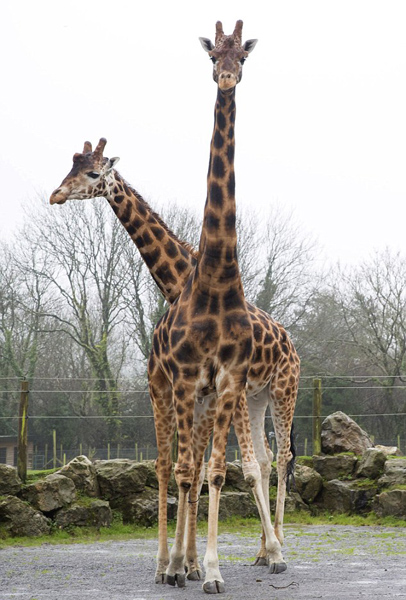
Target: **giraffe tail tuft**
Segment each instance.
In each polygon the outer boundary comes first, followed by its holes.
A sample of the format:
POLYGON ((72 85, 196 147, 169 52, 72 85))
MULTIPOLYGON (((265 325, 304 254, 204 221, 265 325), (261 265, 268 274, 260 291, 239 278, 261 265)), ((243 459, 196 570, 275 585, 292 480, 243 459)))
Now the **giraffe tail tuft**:
POLYGON ((290 444, 291 444, 290 448, 292 457, 287 466, 286 479, 286 485, 288 494, 290 494, 291 488, 292 486, 293 491, 296 491, 296 486, 294 474, 295 462, 297 453, 296 444, 296 435, 294 431, 294 426, 292 422, 292 424, 290 435, 290 444))

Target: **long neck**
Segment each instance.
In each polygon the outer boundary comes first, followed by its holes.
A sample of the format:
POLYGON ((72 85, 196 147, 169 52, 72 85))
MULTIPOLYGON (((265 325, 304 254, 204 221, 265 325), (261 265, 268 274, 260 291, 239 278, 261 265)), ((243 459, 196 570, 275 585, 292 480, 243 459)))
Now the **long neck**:
POLYGON ((196 263, 197 252, 188 244, 179 240, 173 232, 169 230, 158 215, 152 210, 144 199, 124 181, 117 171, 113 171, 108 186, 107 199, 113 210, 137 247, 153 278, 167 301, 172 304, 180 294, 186 282, 196 263))
POLYGON ((210 159, 207 180, 207 196, 204 213, 203 225, 199 248, 200 257, 199 262, 199 277, 212 285, 217 281, 225 283, 240 280, 237 258, 236 213, 235 194, 234 154, 235 142, 234 129, 235 119, 235 88, 229 95, 225 95, 218 89, 215 111, 214 128, 211 143, 210 159))

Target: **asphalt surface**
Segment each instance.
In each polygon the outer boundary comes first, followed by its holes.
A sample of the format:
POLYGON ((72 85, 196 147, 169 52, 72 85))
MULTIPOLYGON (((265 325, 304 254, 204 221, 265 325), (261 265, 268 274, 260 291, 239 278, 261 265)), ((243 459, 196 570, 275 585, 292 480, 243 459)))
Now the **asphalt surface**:
MULTIPOLYGON (((406 531, 402 528, 329 526, 300 526, 290 525, 285 528, 284 556, 289 568, 284 574, 268 575, 266 567, 253 567, 252 560, 258 547, 258 540, 244 536, 227 534, 219 536, 219 555, 226 589, 220 600, 249 600, 358 599, 366 598, 373 600, 406 598, 406 531)), ((36 547, 13 547, 0 550, 0 600, 125 600, 193 600, 207 597, 201 588, 201 582, 187 582, 186 587, 181 589, 154 583, 156 540, 134 540, 122 542, 101 542, 89 544, 47 545, 36 547)), ((199 543, 199 552, 203 558, 205 543, 203 538, 199 543)))

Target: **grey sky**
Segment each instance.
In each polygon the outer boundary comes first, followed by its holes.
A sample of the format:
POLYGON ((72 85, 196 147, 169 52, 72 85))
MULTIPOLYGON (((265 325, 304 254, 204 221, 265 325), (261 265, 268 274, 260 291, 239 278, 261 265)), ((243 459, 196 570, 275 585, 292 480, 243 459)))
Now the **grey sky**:
POLYGON ((238 18, 244 19, 243 39, 256 38, 260 41, 244 66, 244 77, 237 90, 236 158, 237 203, 267 215, 269 205, 275 202, 294 210, 305 231, 319 238, 329 261, 357 262, 376 248, 404 249, 406 214, 406 4, 402 1, 345 0, 295 1, 191 1, 69 0, 3 0, 0 30, 2 92, 0 96, 0 170, 2 185, 0 196, 0 236, 7 237, 17 228, 25 201, 42 192, 49 194, 70 170, 73 152, 81 151, 86 138, 95 144, 102 135, 107 138, 106 156, 120 156, 119 172, 155 207, 171 199, 194 208, 199 215, 203 209, 216 86, 211 78, 211 64, 198 42, 198 36, 214 38, 216 20, 221 19, 226 33, 231 33, 238 18))

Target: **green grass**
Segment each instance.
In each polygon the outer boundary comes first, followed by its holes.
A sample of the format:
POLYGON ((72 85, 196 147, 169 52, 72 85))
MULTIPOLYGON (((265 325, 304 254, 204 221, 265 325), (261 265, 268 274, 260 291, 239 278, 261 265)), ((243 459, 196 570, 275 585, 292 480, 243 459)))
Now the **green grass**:
POLYGON ((46 477, 47 476, 60 470, 60 467, 58 468, 46 470, 31 470, 27 472, 27 479, 26 483, 29 484, 33 483, 37 481, 46 477))
MULTIPOLYGON (((43 544, 55 544, 90 543, 97 541, 104 541, 139 539, 154 539, 158 537, 158 526, 147 528, 134 525, 124 525, 118 513, 116 513, 111 527, 98 530, 94 528, 72 528, 68 531, 54 529, 50 535, 35 538, 21 537, 7 538, 5 532, 0 530, 0 548, 15 546, 37 546, 43 544)), ((302 512, 285 514, 285 523, 293 525, 330 525, 371 526, 406 527, 406 520, 392 517, 381 518, 371 513, 366 516, 332 515, 325 513, 315 516, 302 512)), ((219 533, 229 533, 247 537, 258 536, 261 528, 259 519, 251 518, 247 519, 237 518, 232 518, 219 522, 219 533)), ((198 522, 198 536, 207 536, 207 522, 198 522)), ((168 525, 168 536, 174 538, 176 523, 171 521, 168 525)))

